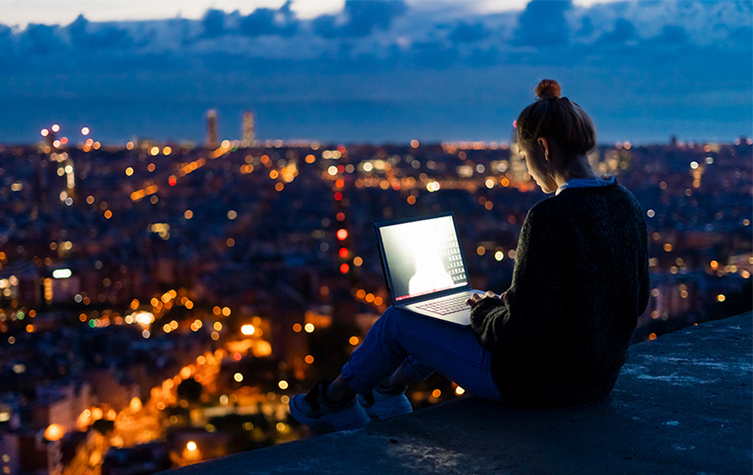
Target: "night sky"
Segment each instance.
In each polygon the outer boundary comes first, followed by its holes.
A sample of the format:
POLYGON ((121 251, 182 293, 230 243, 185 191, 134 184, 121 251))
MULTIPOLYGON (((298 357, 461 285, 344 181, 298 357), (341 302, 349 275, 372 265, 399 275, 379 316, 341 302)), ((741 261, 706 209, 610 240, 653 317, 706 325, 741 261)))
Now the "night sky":
POLYGON ((206 109, 217 109, 221 138, 238 139, 243 110, 256 113, 258 139, 305 139, 346 143, 463 140, 509 140, 516 114, 534 99, 532 89, 541 78, 555 78, 563 85, 563 94, 583 106, 593 117, 602 143, 628 140, 635 143, 666 142, 673 135, 685 141, 731 141, 741 135, 751 135, 753 100, 753 10, 751 1, 663 1, 590 4, 555 1, 510 2, 493 10, 487 1, 432 2, 428 1, 258 2, 237 11, 235 1, 161 3, 159 8, 132 2, 106 10, 90 1, 36 1, 0 1, 0 143, 26 143, 38 140, 40 129, 56 121, 71 135, 85 125, 91 128, 93 137, 106 143, 122 143, 133 138, 203 142, 206 109))

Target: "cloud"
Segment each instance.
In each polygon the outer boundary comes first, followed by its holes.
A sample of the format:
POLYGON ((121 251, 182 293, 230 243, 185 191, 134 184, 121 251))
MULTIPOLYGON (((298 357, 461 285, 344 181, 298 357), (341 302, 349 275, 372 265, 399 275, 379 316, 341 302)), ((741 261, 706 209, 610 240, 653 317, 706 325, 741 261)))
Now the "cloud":
POLYGON ((10 27, 0 24, 0 61, 12 52, 13 44, 12 30, 10 27))
POLYGON ((100 24, 96 28, 92 28, 91 24, 83 15, 79 15, 67 28, 73 46, 91 49, 97 49, 110 48, 118 46, 124 47, 129 46, 131 41, 126 31, 114 25, 100 24))
MULTIPOLYGON (((266 123, 289 129, 308 120, 297 112, 300 104, 315 104, 337 115, 336 101, 354 104, 349 118, 357 117, 361 102, 381 109, 387 118, 407 111, 433 110, 438 118, 462 110, 469 125, 480 108, 504 112, 522 96, 529 98, 531 86, 541 77, 554 76, 587 107, 589 95, 600 97, 617 83, 624 94, 604 102, 602 115, 624 110, 628 95, 638 105, 671 96, 678 103, 694 105, 693 93, 711 100, 722 96, 728 105, 708 108, 724 116, 732 103, 747 115, 751 104, 751 43, 750 8, 730 3, 695 2, 683 17, 672 0, 636 5, 631 2, 575 8, 568 2, 531 1, 524 11, 482 14, 458 2, 451 11, 435 10, 440 4, 348 0, 340 13, 311 19, 298 19, 288 2, 279 8, 259 8, 247 15, 210 9, 203 18, 97 23, 82 16, 66 26, 29 25, 25 30, 0 26, 0 106, 9 109, 11 101, 28 115, 52 107, 45 102, 69 97, 71 104, 58 105, 50 117, 71 107, 99 107, 112 99, 131 107, 131 124, 137 123, 141 104, 159 111, 150 119, 158 126, 161 112, 232 104, 241 110, 262 103, 266 123), (673 84, 678 76, 689 82, 680 95, 656 89, 656 84, 673 84), (33 106, 21 100, 41 101, 33 106)), ((0 119, 0 140, 19 128, 0 119)), ((172 137, 180 137, 180 114, 175 114, 172 137)), ((314 119, 305 123, 313 129, 328 121, 314 119)), ((603 107, 594 99, 590 108, 603 107)), ((447 117, 447 128, 452 134, 451 119, 447 117)), ((18 124, 36 121, 19 118, 18 124)))
POLYGON ((408 8, 407 4, 401 0, 346 0, 342 14, 336 15, 323 15, 313 20, 314 30, 321 36, 327 38, 358 37, 368 36, 376 29, 385 30, 389 28, 393 20, 406 12, 408 8))
POLYGON ((620 17, 615 23, 614 28, 600 37, 599 43, 607 45, 621 45, 636 41, 640 39, 637 31, 634 25, 629 21, 620 17))
POLYGON ((573 7, 571 0, 561 1, 537 0, 531 0, 519 18, 519 27, 515 34, 514 43, 525 46, 547 47, 568 45, 570 36, 569 28, 564 14, 573 7))
POLYGON ((48 55, 53 52, 62 49, 62 42, 58 35, 59 27, 39 24, 29 24, 23 34, 20 40, 21 50, 25 53, 29 54, 48 55))
POLYGON ((675 25, 666 25, 656 39, 658 43, 666 45, 685 45, 689 43, 689 37, 686 31, 683 27, 675 25))
POLYGON ((208 9, 201 21, 204 29, 204 36, 210 38, 218 37, 225 33, 225 11, 214 9, 208 9))
POLYGON ((458 50, 453 46, 441 41, 430 41, 428 42, 421 42, 414 44, 411 50, 412 59, 418 66, 428 67, 438 69, 443 69, 451 66, 458 60, 459 54, 458 50))
POLYGON ((292 0, 288 0, 281 8, 277 10, 266 8, 259 8, 250 14, 240 19, 239 31, 243 34, 249 36, 278 35, 288 37, 295 35, 298 30, 299 23, 294 12, 291 10, 292 0))
POLYGON ((473 43, 488 38, 491 34, 490 30, 487 29, 482 22, 468 23, 464 21, 460 21, 449 35, 448 39, 454 43, 473 43))

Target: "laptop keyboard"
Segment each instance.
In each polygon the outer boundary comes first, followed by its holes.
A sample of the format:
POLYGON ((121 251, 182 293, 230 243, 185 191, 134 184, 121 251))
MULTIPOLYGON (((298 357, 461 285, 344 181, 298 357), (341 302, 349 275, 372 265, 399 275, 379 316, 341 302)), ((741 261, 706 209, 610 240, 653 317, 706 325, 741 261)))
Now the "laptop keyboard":
POLYGON ((466 303, 469 297, 469 293, 463 293, 443 299, 436 300, 421 304, 417 304, 416 307, 441 315, 446 315, 471 308, 466 303))

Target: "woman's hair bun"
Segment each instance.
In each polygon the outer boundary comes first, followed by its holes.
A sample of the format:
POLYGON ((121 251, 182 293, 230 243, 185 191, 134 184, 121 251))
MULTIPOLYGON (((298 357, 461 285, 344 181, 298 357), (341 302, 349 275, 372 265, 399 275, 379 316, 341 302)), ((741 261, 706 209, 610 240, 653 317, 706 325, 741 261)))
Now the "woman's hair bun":
POLYGON ((557 98, 561 97, 561 87, 557 81, 549 79, 544 79, 536 86, 535 93, 538 99, 546 99, 557 98))

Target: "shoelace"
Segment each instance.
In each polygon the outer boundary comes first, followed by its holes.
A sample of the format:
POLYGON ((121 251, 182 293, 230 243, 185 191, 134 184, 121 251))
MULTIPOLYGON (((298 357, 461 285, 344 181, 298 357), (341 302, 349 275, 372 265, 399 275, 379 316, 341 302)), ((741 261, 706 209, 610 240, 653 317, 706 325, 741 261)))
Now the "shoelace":
POLYGON ((305 401, 308 402, 313 411, 318 412, 320 405, 320 394, 326 394, 326 388, 329 384, 329 380, 319 380, 314 386, 307 394, 304 398, 305 401))

